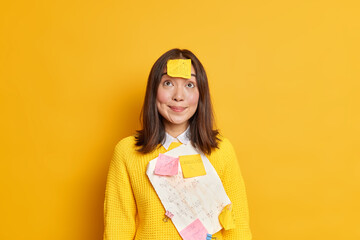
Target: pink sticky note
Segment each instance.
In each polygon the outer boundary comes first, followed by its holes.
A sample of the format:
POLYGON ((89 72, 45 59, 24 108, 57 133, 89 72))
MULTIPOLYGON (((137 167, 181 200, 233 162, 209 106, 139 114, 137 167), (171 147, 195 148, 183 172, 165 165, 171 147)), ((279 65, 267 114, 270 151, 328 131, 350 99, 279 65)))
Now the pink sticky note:
POLYGON ((170 176, 177 175, 178 173, 179 158, 177 158, 165 155, 160 153, 157 159, 157 160, 154 172, 157 175, 170 176))
POLYGON ((190 224, 181 231, 180 232, 181 237, 185 240, 205 240, 207 236, 207 231, 199 219, 196 219, 195 221, 190 224))

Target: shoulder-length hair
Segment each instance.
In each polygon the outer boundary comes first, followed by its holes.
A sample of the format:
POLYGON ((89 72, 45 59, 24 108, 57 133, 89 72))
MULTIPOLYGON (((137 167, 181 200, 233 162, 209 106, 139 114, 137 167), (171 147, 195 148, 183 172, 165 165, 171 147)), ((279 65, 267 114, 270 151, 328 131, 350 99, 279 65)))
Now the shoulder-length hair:
POLYGON ((176 48, 170 50, 165 53, 156 61, 151 70, 148 78, 146 92, 141 114, 142 130, 137 131, 136 137, 136 146, 141 147, 137 150, 142 153, 147 153, 151 152, 164 140, 165 134, 165 127, 163 123, 163 118, 158 111, 156 104, 157 91, 165 68, 169 59, 191 59, 191 62, 195 70, 197 84, 199 92, 199 97, 197 109, 193 116, 189 119, 190 129, 190 139, 193 145, 204 153, 211 154, 212 149, 217 148, 219 139, 218 136, 220 131, 212 129, 214 120, 210 95, 207 77, 205 70, 198 58, 190 51, 185 49, 181 50, 176 48))

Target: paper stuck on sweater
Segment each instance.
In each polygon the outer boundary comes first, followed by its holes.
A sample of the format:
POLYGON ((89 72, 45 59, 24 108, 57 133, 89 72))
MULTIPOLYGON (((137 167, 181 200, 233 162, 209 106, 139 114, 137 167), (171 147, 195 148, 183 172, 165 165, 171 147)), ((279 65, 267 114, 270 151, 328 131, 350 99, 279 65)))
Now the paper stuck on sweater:
POLYGON ((177 158, 179 156, 200 154, 206 174, 206 175, 188 178, 184 178, 181 167, 178 168, 178 174, 173 176, 164 176, 156 175, 154 172, 158 159, 158 157, 149 162, 146 173, 162 203, 166 211, 171 212, 172 216, 171 220, 179 233, 185 229, 197 219, 201 222, 208 234, 213 234, 222 229, 221 225, 218 218, 224 207, 231 203, 225 191, 221 181, 215 169, 211 164, 207 157, 203 153, 199 152, 190 144, 184 144, 165 153, 165 155, 177 158))
POLYGON ((189 240, 196 239, 194 240, 200 239, 205 240, 207 236, 207 231, 206 229, 199 219, 196 219, 194 222, 189 225, 184 229, 180 232, 181 237, 185 240, 189 240))
POLYGON ((177 158, 165 155, 160 153, 158 157, 154 172, 154 174, 158 175, 169 176, 177 175, 178 172, 179 158, 177 158))
POLYGON ((199 176, 206 175, 206 173, 200 154, 197 154, 193 155, 187 155, 179 156, 180 165, 183 173, 183 177, 185 178, 189 178, 199 176))
POLYGON ((235 228, 235 224, 234 222, 232 210, 231 206, 226 206, 220 214, 219 216, 219 220, 221 224, 224 228, 226 230, 227 230, 235 228))
POLYGON ((167 63, 167 75, 168 75, 172 77, 179 77, 189 79, 191 78, 191 59, 169 59, 167 63))

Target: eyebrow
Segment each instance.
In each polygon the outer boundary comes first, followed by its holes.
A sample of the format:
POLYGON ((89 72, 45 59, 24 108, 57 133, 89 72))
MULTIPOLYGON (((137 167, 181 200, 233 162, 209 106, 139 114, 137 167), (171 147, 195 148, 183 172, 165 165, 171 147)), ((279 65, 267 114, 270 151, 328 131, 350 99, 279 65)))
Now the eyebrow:
MULTIPOLYGON (((167 73, 166 71, 164 74, 163 72, 161 76, 168 74, 167 73)), ((196 74, 192 74, 190 75, 196 77, 196 74)))

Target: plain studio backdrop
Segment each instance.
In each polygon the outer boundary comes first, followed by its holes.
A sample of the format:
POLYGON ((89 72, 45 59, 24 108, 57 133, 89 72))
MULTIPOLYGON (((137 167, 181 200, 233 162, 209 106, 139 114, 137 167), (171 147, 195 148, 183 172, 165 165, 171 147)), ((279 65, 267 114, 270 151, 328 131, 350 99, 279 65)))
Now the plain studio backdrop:
POLYGON ((251 229, 255 240, 317 240, 360 239, 359 217, 360 187, 360 115, 359 111, 360 93, 360 25, 358 1, 278 1, 189 1, 108 1, 55 0, 51 1, 3 1, 0 5, 0 103, 1 107, 0 204, 0 239, 57 240, 97 240, 103 237, 103 206, 106 176, 114 147, 120 139, 133 133, 140 128, 139 116, 144 96, 146 81, 152 65, 161 54, 174 47, 187 48, 195 53, 203 63, 208 74, 218 129, 234 144, 247 189, 249 205, 251 229))

